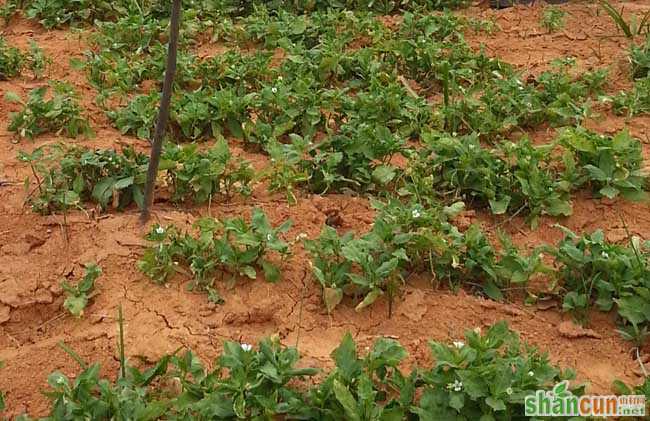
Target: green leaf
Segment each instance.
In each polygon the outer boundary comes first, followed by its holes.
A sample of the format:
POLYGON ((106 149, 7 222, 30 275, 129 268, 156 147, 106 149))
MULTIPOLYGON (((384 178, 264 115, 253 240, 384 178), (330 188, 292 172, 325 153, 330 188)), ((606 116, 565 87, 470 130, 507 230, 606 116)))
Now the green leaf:
POLYGON ((86 296, 87 295, 83 294, 79 296, 69 296, 64 302, 63 306, 73 315, 79 318, 83 313, 88 301, 86 296))
POLYGON ((495 398, 491 396, 490 396, 486 398, 485 402, 495 411, 504 411, 506 408, 505 403, 500 399, 495 398))
POLYGON ((608 198, 611 199, 615 198, 619 193, 618 189, 610 185, 609 185, 602 187, 599 191, 599 193, 608 198))
POLYGON ((385 185, 392 181, 396 174, 396 171, 394 167, 386 165, 380 165, 373 170, 372 175, 373 180, 381 185, 385 185))
POLYGON ((368 293, 364 298, 362 302, 358 304, 355 308, 355 312, 356 310, 358 312, 375 302, 377 298, 381 296, 383 293, 383 291, 379 289, 374 289, 368 293))
POLYGON ((465 399, 465 395, 462 393, 451 393, 450 395, 449 404, 450 406, 460 412, 460 410, 464 407, 465 399))
POLYGON ((251 279, 256 279, 257 274, 255 268, 249 265, 247 265, 243 267, 242 266, 241 273, 251 279))
POLYGON ((323 299, 328 313, 331 313, 334 308, 340 303, 343 297, 343 293, 341 288, 335 288, 323 287, 323 299))
POLYGON ((262 260, 262 267, 264 272, 265 278, 269 282, 275 282, 279 281, 281 276, 280 271, 278 267, 272 263, 266 260, 262 260))
POLYGON ((112 177, 108 177, 99 181, 94 187, 91 196, 102 206, 100 207, 105 208, 112 196, 113 187, 115 183, 115 179, 112 177))
POLYGON ((126 188, 132 185, 133 185, 134 180, 134 176, 130 176, 130 177, 123 178, 119 180, 117 180, 113 186, 114 189, 119 190, 126 188))
POLYGON ((507 196, 500 200, 492 199, 494 200, 489 200, 490 207, 493 214, 498 215, 506 213, 507 210, 511 199, 509 196, 507 196))
POLYGON ((333 390, 336 398, 343 408, 346 415, 346 419, 353 421, 361 421, 361 417, 359 416, 357 407, 357 403, 352 394, 347 388, 337 380, 334 380, 333 385, 333 390))
POLYGON ((340 344, 332 353, 332 357, 336 364, 336 366, 345 380, 350 381, 358 375, 362 368, 361 362, 359 361, 355 343, 350 333, 348 331, 344 336, 340 344))

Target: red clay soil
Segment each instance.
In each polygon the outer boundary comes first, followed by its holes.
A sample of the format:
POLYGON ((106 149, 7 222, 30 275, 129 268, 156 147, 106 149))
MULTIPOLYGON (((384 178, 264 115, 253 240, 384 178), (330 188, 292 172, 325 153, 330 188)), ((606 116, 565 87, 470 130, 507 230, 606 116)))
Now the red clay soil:
MULTIPOLYGON (((427 339, 447 341, 461 338, 464 331, 504 319, 528 341, 549 352, 552 360, 564 367, 576 367, 579 379, 588 382, 591 393, 610 392, 613 379, 638 384, 639 365, 630 355, 631 346, 615 332, 614 314, 593 313, 586 331, 574 327, 569 317, 556 308, 544 310, 524 306, 520 299, 511 304, 496 303, 460 292, 456 295, 430 286, 430 279, 413 280, 405 289, 390 320, 387 316, 387 302, 381 301, 358 314, 347 301, 327 316, 317 286, 310 276, 307 255, 297 243, 294 254, 284 266, 284 279, 275 285, 261 281, 240 281, 233 289, 221 291, 226 304, 218 306, 209 303, 205 295, 186 291, 186 279, 178 278, 166 286, 155 285, 134 267, 145 244, 135 208, 123 213, 71 212, 67 218, 67 234, 63 228, 63 216, 39 216, 23 205, 26 195, 23 182, 30 169, 16 158, 18 152, 60 140, 52 135, 16 144, 7 129, 8 113, 17 107, 0 98, 0 360, 7 364, 0 372, 0 390, 5 391, 8 409, 4 415, 10 417, 26 412, 33 416, 47 414, 48 400, 42 395, 48 374, 56 369, 71 377, 79 371, 77 364, 56 345, 63 340, 85 360, 101 362, 104 372, 112 376, 118 365, 116 357, 117 307, 122 304, 126 321, 126 353, 132 362, 149 363, 181 346, 193 349, 208 363, 218 354, 224 339, 255 343, 264 336, 277 334, 287 346, 297 344, 306 365, 325 367, 331 364, 329 354, 348 330, 364 348, 379 336, 397 337, 409 352, 409 364, 431 364, 427 339), (104 271, 97 284, 98 293, 79 320, 62 311, 61 278, 78 279, 88 261, 98 262, 104 271)), ((484 43, 486 52, 518 66, 522 71, 535 74, 547 68, 553 59, 569 55, 576 56, 579 69, 610 68, 610 91, 630 87, 625 39, 617 36, 616 27, 590 2, 576 2, 565 6, 570 14, 565 30, 546 35, 538 23, 542 6, 520 7, 494 12, 483 5, 461 12, 472 17, 495 20, 502 30, 491 34, 467 32, 467 40, 477 48, 484 43)), ((295 223, 286 238, 291 241, 300 233, 317 236, 330 210, 339 208, 344 230, 368 230, 374 218, 368 200, 340 195, 301 196, 297 205, 289 206, 281 195, 269 195, 261 185, 250 199, 185 209, 158 202, 153 221, 187 227, 199 216, 249 215, 252 206, 261 206, 275 224, 289 217, 295 223)), ((574 200, 574 216, 561 220, 546 218, 534 232, 518 217, 502 225, 520 246, 557 242, 563 235, 553 225, 558 222, 580 233, 602 228, 612 242, 625 240, 622 217, 634 234, 650 240, 650 215, 647 204, 601 201, 583 193, 574 200)), ((85 34, 68 31, 48 31, 33 23, 17 18, 2 31, 10 44, 25 47, 32 38, 54 59, 47 78, 68 80, 80 91, 97 135, 94 139, 71 141, 95 147, 145 143, 121 135, 110 127, 101 110, 92 102, 95 94, 82 73, 71 68, 68 59, 83 55, 85 34)), ((626 127, 644 142, 644 156, 650 158, 648 144, 650 117, 639 117, 628 121, 603 108, 589 126, 606 134, 626 127)), ((503 218, 468 212, 460 223, 476 222, 493 234, 503 218)), ((45 82, 21 78, 0 84, 0 91, 13 90, 22 95, 45 82)), ((555 129, 543 128, 529 134, 534 140, 551 138, 555 129)), ((625 2, 626 9, 650 8, 650 1, 625 2)), ((256 164, 264 161, 263 157, 235 149, 256 164)))

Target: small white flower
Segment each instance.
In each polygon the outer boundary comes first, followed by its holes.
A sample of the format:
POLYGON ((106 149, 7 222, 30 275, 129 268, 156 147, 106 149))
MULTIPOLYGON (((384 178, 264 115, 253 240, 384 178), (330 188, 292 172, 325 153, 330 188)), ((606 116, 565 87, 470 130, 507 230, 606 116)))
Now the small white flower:
POLYGON ((308 237, 306 233, 302 232, 304 233, 299 233, 296 237, 295 241, 300 241, 308 237))
POLYGON ((272 236, 269 232, 266 237, 267 242, 268 241, 271 241, 272 240, 272 236))
POLYGON ((456 348, 461 349, 465 345, 463 341, 454 341, 453 344, 456 348))
POLYGON ((420 211, 418 209, 414 209, 412 212, 412 217, 415 219, 419 218, 421 215, 420 211))
POLYGON ((161 235, 165 233, 165 229, 163 227, 159 226, 155 229, 155 233, 161 235))
POLYGON ((609 256, 608 253, 607 253, 603 251, 601 254, 601 257, 605 259, 608 259, 609 256))
POLYGON ((479 327, 475 327, 473 331, 477 334, 480 335, 481 333, 481 328, 479 327))
POLYGON ((277 80, 278 79, 280 81, 284 80, 283 79, 283 77, 282 76, 278 76, 277 80))
POLYGON ((272 87, 271 89, 272 93, 275 93, 273 94, 277 93, 277 89, 276 87, 272 87))
POLYGON ((529 371, 528 374, 529 377, 534 377, 534 373, 533 371, 529 371))
POLYGON ((459 380, 455 380, 452 386, 454 391, 458 392, 462 390, 463 384, 459 380))
POLYGON ((244 343, 242 343, 241 346, 242 350, 245 350, 243 351, 248 352, 252 350, 252 345, 244 343))
POLYGON ((508 395, 512 395, 513 391, 514 390, 510 387, 509 386, 506 390, 506 392, 508 395))

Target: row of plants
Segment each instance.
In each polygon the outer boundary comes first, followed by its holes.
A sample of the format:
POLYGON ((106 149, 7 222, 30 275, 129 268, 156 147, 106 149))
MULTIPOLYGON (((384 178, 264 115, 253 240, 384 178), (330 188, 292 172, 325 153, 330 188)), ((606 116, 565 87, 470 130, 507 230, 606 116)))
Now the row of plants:
MULTIPOLYGON (((27 199, 35 212, 48 213, 75 207, 81 208, 84 202, 91 201, 103 208, 121 209, 134 203, 141 207, 149 157, 128 147, 119 152, 111 149, 91 149, 60 144, 38 147, 31 153, 19 152, 19 160, 30 165, 36 186, 29 193, 27 199)), ((249 163, 237 157, 233 157, 225 140, 220 140, 209 149, 201 150, 195 145, 178 146, 172 145, 166 148, 161 157, 158 186, 168 194, 168 198, 174 202, 206 203, 216 196, 229 197, 235 194, 249 195, 253 172, 249 163)), ((26 178, 26 188, 30 187, 30 180, 26 178)))
MULTIPOLYGON (((26 17, 36 20, 47 28, 58 28, 68 25, 86 25, 101 21, 113 21, 122 17, 138 15, 159 19, 167 19, 170 13, 170 5, 160 0, 143 0, 135 3, 127 0, 120 0, 109 3, 91 0, 58 0, 54 2, 41 0, 7 0, 0 9, 0 16, 7 20, 20 10, 26 17)), ((197 15, 206 20, 216 20, 229 16, 244 16, 254 12, 257 7, 263 6, 275 11, 290 11, 296 13, 307 13, 317 10, 326 10, 330 9, 372 11, 384 14, 396 13, 403 10, 414 10, 425 11, 462 8, 470 3, 466 0, 386 0, 377 2, 372 0, 353 0, 339 1, 335 0, 299 1, 276 0, 268 2, 253 0, 242 1, 224 0, 205 2, 197 0, 185 0, 182 5, 186 15, 197 15)))
POLYGON ((541 246, 524 255, 501 233, 499 239, 501 244, 498 251, 475 225, 462 232, 445 220, 455 212, 448 207, 443 209, 424 209, 419 206, 405 206, 400 202, 380 206, 380 211, 370 232, 359 237, 350 233, 340 236, 333 228, 325 227, 318 239, 305 241, 305 248, 311 253, 313 277, 321 285, 324 304, 330 312, 346 296, 360 297, 356 309, 361 310, 386 293, 390 304, 407 277, 419 272, 431 276, 435 284, 446 280, 452 289, 466 286, 499 301, 516 290, 527 291, 527 284, 530 279, 541 276, 547 279, 550 286, 548 290, 535 293, 529 291, 528 299, 538 299, 542 296, 557 297, 562 301, 562 309, 571 313, 579 322, 586 323, 588 312, 593 308, 607 312, 615 310, 621 323, 621 334, 639 346, 647 340, 650 317, 650 242, 643 242, 637 237, 629 237, 629 245, 609 243, 601 230, 580 236, 562 227, 567 236, 555 246, 541 246), (546 264, 545 254, 555 259, 553 264, 546 264))
MULTIPOLYGON (((304 239, 303 245, 311 258, 312 277, 321 287, 324 305, 330 313, 344 300, 351 301, 359 311, 386 295, 390 317, 394 300, 411 275, 424 274, 431 278, 434 288, 443 284, 456 291, 463 286, 498 301, 518 291, 527 294, 530 301, 545 296, 560 298, 562 309, 584 323, 590 310, 617 311, 623 336, 640 344, 646 339, 650 313, 650 242, 642 243, 638 237, 629 237, 630 245, 607 243, 602 230, 579 236, 565 229, 566 237, 555 246, 543 245, 523 254, 505 235, 499 232, 499 246, 495 247, 483 232, 474 224, 462 232, 450 221, 464 209, 464 202, 442 207, 424 206, 418 203, 393 200, 386 202, 373 202, 377 215, 372 227, 367 233, 358 236, 351 232, 341 235, 333 228, 326 225, 317 239, 304 239), (539 292, 528 291, 528 281, 539 277, 545 278, 549 287, 539 292), (555 259, 552 264, 545 256, 555 259)), ((190 287, 207 291, 211 300, 221 301, 216 281, 226 281, 231 286, 238 277, 255 279, 260 270, 268 282, 280 279, 282 264, 291 252, 290 244, 280 238, 290 227, 290 220, 274 228, 260 209, 254 209, 250 224, 241 218, 219 220, 206 218, 196 221, 193 232, 180 233, 174 226, 164 227, 155 224, 147 238, 153 242, 137 265, 145 274, 158 283, 165 283, 178 273, 192 276, 190 287)))
MULTIPOLYGON (((253 143, 263 143, 290 133, 304 136, 326 131, 329 135, 340 133, 358 118, 383 124, 395 135, 416 136, 424 129, 432 127, 457 132, 479 132, 487 138, 503 136, 514 128, 534 126, 546 121, 556 125, 574 124, 588 115, 588 100, 600 91, 606 79, 605 71, 586 72, 577 77, 569 75, 567 63, 560 64, 558 71, 542 73, 537 80, 524 82, 505 64, 472 51, 462 37, 463 22, 453 15, 405 15, 397 31, 389 31, 371 15, 330 12, 301 16, 285 13, 274 15, 262 7, 238 23, 223 29, 223 41, 234 46, 222 55, 200 60, 190 54, 181 57, 183 72, 179 75, 170 127, 179 137, 191 140, 225 132, 253 143), (256 44, 255 54, 236 49, 243 41, 256 44), (386 107, 372 100, 376 97, 394 98, 395 106, 386 107), (277 65, 272 65, 273 52, 281 49, 286 57, 277 65), (435 113, 426 98, 433 98, 440 94, 442 101, 434 100, 435 113), (362 42, 362 47, 351 49, 346 47, 353 42, 362 42), (418 83, 415 91, 404 77, 418 83), (386 122, 399 123, 396 128, 386 122)), ((110 28, 98 42, 98 51, 91 52, 87 64, 90 77, 105 98, 118 90, 134 91, 141 80, 158 79, 162 73, 163 53, 146 53, 151 48, 133 48, 134 53, 124 53, 123 37, 110 28)), ((160 94, 153 92, 138 95, 124 107, 108 111, 117 129, 146 137, 150 132, 154 119, 153 107, 160 94)), ((161 44, 154 50, 163 51, 161 44)))
POLYGON ((490 148, 483 147, 476 135, 456 137, 434 132, 425 134, 423 138, 423 146, 410 161, 405 173, 406 181, 400 193, 413 195, 420 201, 430 197, 443 197, 447 201, 462 200, 474 207, 488 207, 493 214, 528 215, 528 221, 535 227, 541 215, 567 216, 572 213, 570 192, 589 186, 600 197, 614 198, 620 195, 632 200, 646 200, 647 176, 643 171, 641 143, 624 130, 612 137, 597 134, 580 127, 563 129, 553 142, 540 146, 534 146, 524 138, 515 143, 508 141, 499 143, 490 148))
MULTIPOLYGON (((216 360, 213 369, 209 369, 189 350, 165 356, 152 367, 142 371, 128 363, 124 357, 124 343, 120 341, 120 368, 116 381, 102 376, 99 364, 87 364, 68 347, 63 347, 81 366, 82 370, 73 381, 57 370, 48 377, 51 411, 46 420, 99 419, 177 420, 184 419, 288 419, 357 420, 516 419, 524 416, 524 398, 539 389, 549 390, 562 381, 575 378, 573 371, 560 369, 552 365, 547 355, 524 342, 502 321, 483 332, 479 329, 466 331, 464 340, 448 344, 430 340, 429 345, 435 364, 427 368, 414 367, 409 374, 399 368, 409 354, 395 339, 378 338, 365 354, 361 354, 351 335, 347 333, 331 355, 335 366, 329 371, 301 367, 298 349, 283 346, 277 338, 263 339, 258 346, 225 341, 222 353, 216 360), (303 381, 307 378, 314 378, 309 386, 303 381)), ((578 385, 561 392, 582 395, 584 386, 578 385)), ((16 419, 23 421, 32 419, 24 415, 16 419)))
MULTIPOLYGON (((647 175, 644 171, 641 143, 624 130, 613 136, 600 135, 580 127, 563 129, 552 143, 536 147, 525 139, 499 142, 489 147, 483 144, 477 135, 455 136, 433 131, 423 134, 421 144, 417 149, 409 147, 405 139, 392 136, 389 130, 359 122, 348 136, 340 134, 319 142, 293 134, 287 143, 270 142, 265 149, 271 157, 268 166, 254 179, 250 163, 232 156, 223 137, 210 149, 200 150, 197 145, 168 146, 163 153, 159 186, 168 188, 170 201, 204 203, 219 195, 229 199, 233 193, 249 195, 253 181, 266 180, 269 191, 283 191, 290 202, 296 202, 296 190, 302 186, 317 193, 347 189, 384 194, 388 192, 426 204, 464 202, 473 208, 488 208, 494 214, 525 215, 533 227, 543 215, 566 216, 572 214, 571 193, 588 187, 598 197, 615 198, 619 196, 632 200, 647 200, 647 175), (407 157, 406 163, 401 166, 393 164, 393 157, 407 157)), ((45 212, 77 206, 86 201, 94 201, 105 209, 109 204, 118 209, 141 201, 147 157, 128 148, 119 153, 113 150, 92 150, 76 147, 49 146, 35 149, 31 154, 21 153, 19 159, 30 164, 38 188, 28 198, 36 211, 45 212)))

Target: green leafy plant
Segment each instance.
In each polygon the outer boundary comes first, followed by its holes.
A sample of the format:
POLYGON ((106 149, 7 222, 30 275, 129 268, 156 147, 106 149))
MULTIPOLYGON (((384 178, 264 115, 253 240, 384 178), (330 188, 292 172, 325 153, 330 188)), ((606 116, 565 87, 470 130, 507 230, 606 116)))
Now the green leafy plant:
MULTIPOLYGON (((523 140, 516 143, 506 142, 498 145, 492 150, 483 147, 476 136, 454 137, 445 134, 431 133, 424 136, 426 147, 419 152, 419 157, 413 161, 409 174, 410 179, 425 179, 437 188, 429 193, 437 195, 442 192, 453 200, 461 199, 467 203, 477 206, 488 206, 494 214, 518 214, 525 211, 531 224, 535 225, 539 217, 545 213, 554 216, 571 214, 572 210, 569 198, 570 186, 557 176, 557 165, 551 152, 555 148, 552 144, 539 147, 532 146, 529 141, 523 140)), ((420 195, 425 193, 422 189, 420 195)))
POLYGON ((197 221, 195 225, 199 232, 198 238, 187 233, 181 234, 173 227, 154 226, 147 238, 155 244, 146 250, 138 265, 141 271, 158 283, 166 283, 178 269, 177 265, 182 263, 188 267, 194 278, 190 288, 206 289, 214 287, 215 278, 226 279, 231 285, 239 276, 255 279, 259 271, 263 271, 266 281, 273 282, 280 280, 280 268, 269 258, 271 253, 275 253, 285 260, 290 252, 288 244, 280 239, 280 235, 288 230, 291 224, 290 219, 275 228, 271 225, 263 211, 257 208, 252 211, 250 224, 241 218, 224 219, 222 222, 211 218, 204 218, 197 221))
POLYGON ((307 182, 309 178, 307 173, 302 166, 303 157, 309 141, 304 139, 297 134, 290 135, 292 143, 287 145, 276 142, 269 143, 266 148, 270 158, 270 163, 263 176, 269 180, 269 192, 284 191, 288 202, 293 205, 297 202, 296 191, 296 187, 303 185, 307 182))
POLYGON ((581 321, 586 320, 588 310, 594 305, 601 311, 609 311, 616 308, 625 326, 632 326, 631 330, 624 327, 623 331, 631 339, 638 337, 641 330, 650 320, 650 271, 647 266, 648 252, 648 244, 642 244, 637 237, 630 238, 630 247, 607 242, 603 232, 599 230, 589 235, 578 236, 569 230, 562 228, 566 235, 554 251, 560 279, 562 279, 561 294, 564 298, 563 309, 572 313, 581 321))
MULTIPOLYGON (((49 420, 73 416, 94 419, 106 419, 118 416, 151 420, 163 417, 213 419, 257 419, 261 418, 378 420, 419 418, 428 419, 500 417, 523 418, 523 397, 537 390, 550 390, 558 383, 574 376, 571 370, 562 371, 551 364, 547 356, 525 343, 501 321, 489 328, 485 334, 474 331, 465 332, 466 342, 457 341, 450 345, 431 341, 430 346, 437 365, 429 369, 416 368, 406 375, 399 368, 407 356, 406 350, 395 339, 379 338, 369 348, 365 355, 361 355, 349 332, 331 355, 336 366, 308 387, 300 381, 319 373, 315 368, 299 368, 299 355, 297 349, 283 346, 277 338, 262 339, 257 347, 244 343, 226 342, 213 370, 208 370, 190 350, 165 356, 148 369, 141 371, 120 357, 120 373, 116 381, 100 377, 100 365, 88 365, 66 345, 61 345, 81 366, 82 372, 72 381, 60 372, 54 372, 48 378, 51 406, 49 420)), ((583 388, 579 386, 570 390, 577 395, 582 394, 583 388)), ((123 356, 123 339, 119 345, 123 356)))
MULTIPOLYGON (((34 211, 48 213, 68 207, 80 206, 82 202, 89 201, 95 202, 103 209, 109 208, 122 209, 133 203, 142 205, 146 169, 148 165, 148 157, 128 147, 119 152, 112 149, 96 150, 58 145, 37 148, 31 153, 19 152, 19 159, 30 164, 37 187, 28 197, 34 211)), ((250 166, 247 162, 232 156, 226 143, 223 139, 207 150, 199 151, 196 145, 182 146, 171 146, 164 151, 161 158, 159 181, 160 187, 168 190, 174 202, 191 201, 195 203, 204 203, 219 195, 229 198, 234 193, 248 195, 253 174, 250 166)))
POLYGON ((564 27, 565 23, 566 11, 554 6, 549 6, 544 9, 540 21, 541 26, 543 27, 550 33, 554 32, 564 27))
POLYGON ((650 77, 650 34, 648 34, 644 43, 640 45, 632 44, 630 48, 630 52, 629 57, 632 69, 632 77, 635 79, 640 79, 650 77))
MULTIPOLYGON (((523 403, 525 396, 539 389, 549 389, 561 381, 574 378, 576 374, 570 370, 562 371, 552 366, 547 355, 541 353, 535 348, 521 342, 517 334, 509 329, 504 321, 491 326, 483 335, 480 331, 466 331, 464 341, 457 341, 452 346, 430 341, 430 346, 436 365, 430 370, 422 373, 423 388, 419 404, 413 411, 423 419, 452 419, 460 416, 466 419, 498 419, 502 416, 509 418, 516 418, 522 416, 524 412, 523 403)), ((582 394, 584 386, 574 387, 572 392, 578 395, 582 394)))
POLYGON ((650 113, 650 72, 648 77, 635 81, 631 91, 622 91, 613 97, 613 109, 615 113, 620 115, 625 114, 630 118, 637 115, 650 113))
POLYGON ((304 241, 305 247, 312 257, 311 265, 314 278, 321 286, 323 300, 328 311, 332 311, 346 296, 352 296, 360 300, 356 307, 358 311, 371 304, 383 294, 387 294, 390 314, 393 299, 403 281, 402 273, 429 273, 436 283, 446 281, 455 291, 463 285, 470 285, 481 293, 498 300, 504 299, 502 290, 510 289, 512 285, 524 286, 534 274, 549 272, 549 268, 543 265, 540 248, 524 256, 504 235, 500 236, 502 248, 498 252, 490 243, 484 233, 476 226, 472 226, 462 233, 447 220, 462 210, 463 202, 442 208, 426 208, 416 203, 405 204, 395 200, 387 203, 373 203, 379 212, 370 232, 357 238, 350 232, 340 237, 334 228, 324 226, 318 239, 304 241))
POLYGON ((20 138, 26 137, 31 139, 41 134, 51 132, 57 135, 63 134, 69 137, 76 137, 80 135, 90 136, 93 132, 87 120, 82 114, 82 109, 78 102, 78 98, 72 87, 68 84, 60 82, 54 82, 47 86, 37 88, 31 91, 25 103, 17 94, 9 91, 5 93, 5 98, 9 101, 21 104, 23 108, 20 112, 10 114, 9 130, 17 133, 20 138), (51 99, 46 99, 46 94, 51 87, 53 95, 51 99))
POLYGON ((18 48, 9 46, 4 37, 0 37, 0 80, 7 80, 15 77, 20 74, 25 63, 25 57, 18 48))
POLYGON ((62 281, 61 286, 67 295, 63 305, 66 310, 75 317, 82 317, 89 300, 97 293, 93 291, 96 279, 101 275, 102 271, 100 267, 92 262, 85 265, 85 272, 82 280, 75 285, 69 284, 66 280, 62 281))
POLYGON ((575 182, 579 185, 586 182, 590 183, 599 194, 608 198, 613 198, 620 195, 632 200, 644 200, 648 197, 646 191, 647 177, 642 168, 643 161, 641 147, 641 143, 626 131, 622 131, 611 137, 590 132, 582 127, 563 130, 559 137, 559 142, 575 156, 576 162, 583 175, 575 182))
POLYGON ((40 79, 43 75, 47 67, 52 64, 52 59, 46 55, 36 42, 30 40, 29 53, 28 59, 29 63, 29 67, 32 71, 36 79, 40 79))

